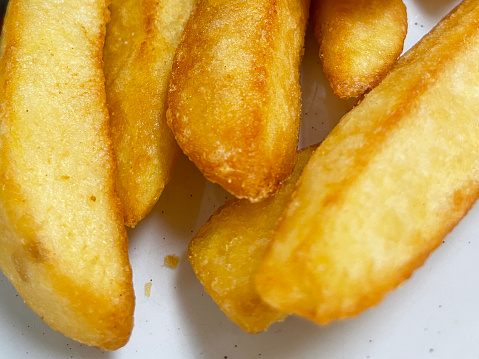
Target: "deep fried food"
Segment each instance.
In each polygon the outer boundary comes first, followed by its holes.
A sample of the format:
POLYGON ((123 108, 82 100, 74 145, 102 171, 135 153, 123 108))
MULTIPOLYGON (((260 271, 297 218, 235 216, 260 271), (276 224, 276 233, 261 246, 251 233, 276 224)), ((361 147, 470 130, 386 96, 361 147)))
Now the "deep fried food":
POLYGON ((354 315, 377 303, 389 292, 412 274, 467 212, 479 196, 479 65, 477 61, 479 54, 479 0, 465 0, 398 62, 394 69, 361 103, 345 116, 317 150, 305 168, 283 218, 276 229, 257 276, 257 289, 265 302, 282 311, 297 313, 321 323, 354 315))
POLYGON ((402 51, 407 30, 407 18, 406 7, 401 0, 315 0, 314 7, 315 34, 320 46, 319 54, 323 64, 323 68, 331 85, 334 94, 341 98, 357 97, 378 84, 392 67, 402 51))
POLYGON ((123 222, 120 202, 115 192, 114 179, 114 165, 105 96, 101 54, 108 16, 107 2, 102 0, 69 1, 63 2, 43 0, 11 0, 1 41, 0 55, 0 266, 28 305, 51 327, 78 341, 104 349, 116 349, 128 341, 133 326, 134 295, 128 253, 127 235, 123 222))
POLYGON ((196 0, 169 0, 160 2, 148 0, 113 0, 110 6, 111 20, 107 27, 104 53, 107 100, 111 118, 112 135, 117 163, 117 187, 123 206, 126 224, 133 227, 148 214, 157 201, 169 179, 181 151, 166 123, 167 91, 170 72, 175 51, 185 24, 196 0))
POLYGON ((305 165, 316 147, 312 146, 299 151, 298 161, 291 177, 275 195, 260 203, 251 203, 246 200, 233 199, 224 204, 200 229, 189 245, 188 258, 197 276, 205 289, 230 319, 240 326, 244 330, 251 333, 263 331, 272 323, 284 319, 286 314, 278 311, 263 302, 256 292, 254 281, 254 276, 277 222, 287 203, 295 184, 305 165))
POLYGON ((200 0, 190 18, 175 55, 169 92, 167 120, 181 148, 209 180, 216 182, 237 197, 258 201, 264 199, 279 188, 282 182, 288 178, 294 168, 300 123, 300 95, 299 70, 303 49, 304 37, 309 8, 309 0, 249 1, 212 1, 200 0))

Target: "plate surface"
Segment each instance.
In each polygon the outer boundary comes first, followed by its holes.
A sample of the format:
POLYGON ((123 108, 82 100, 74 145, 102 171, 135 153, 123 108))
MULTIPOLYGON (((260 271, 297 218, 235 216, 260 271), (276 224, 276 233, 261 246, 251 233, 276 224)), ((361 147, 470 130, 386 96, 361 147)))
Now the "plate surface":
MULTIPOLYGON (((183 157, 170 183, 151 214, 134 229, 130 231, 130 252, 137 298, 135 326, 130 342, 123 348, 113 353, 104 352, 77 343, 50 329, 26 306, 5 277, 0 272, 0 347, 5 358, 225 358, 330 358, 479 358, 479 342, 475 333, 479 333, 479 312, 476 308, 479 301, 479 273, 476 262, 479 257, 479 205, 475 206, 410 280, 393 292, 379 305, 352 319, 321 327, 300 318, 291 317, 283 322, 272 325, 267 332, 254 335, 246 334, 228 320, 202 288, 185 257, 188 242, 213 211, 230 196, 219 187, 206 181, 190 162, 183 157), (171 254, 179 256, 181 261, 175 270, 164 265, 164 257, 171 254), (145 295, 145 286, 151 282, 151 295, 145 295)), ((302 78, 303 94, 303 125, 301 135, 301 147, 323 139, 344 113, 351 108, 353 102, 334 99, 322 71, 317 54, 318 50, 311 28, 307 35, 303 72, 309 75, 302 78)), ((437 23, 448 11, 458 4, 459 0, 404 0, 408 8, 409 28, 405 49, 409 48, 437 23)))

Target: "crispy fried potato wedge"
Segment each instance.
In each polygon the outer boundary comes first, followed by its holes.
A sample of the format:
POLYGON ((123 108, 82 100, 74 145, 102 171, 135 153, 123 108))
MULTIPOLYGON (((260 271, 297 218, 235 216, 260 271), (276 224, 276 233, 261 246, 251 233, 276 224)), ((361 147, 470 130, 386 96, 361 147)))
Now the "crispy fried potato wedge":
POLYGON ((251 333, 255 333, 266 330, 270 324, 284 319, 287 315, 272 308, 261 300, 256 291, 254 277, 259 264, 279 218, 287 203, 295 184, 301 173, 306 163, 317 146, 310 146, 298 152, 298 161, 292 175, 275 195, 259 203, 252 203, 245 199, 232 199, 219 208, 201 228, 189 244, 188 257, 196 275, 206 290, 228 317, 245 331, 251 333))
POLYGON ((169 90, 167 120, 182 150, 196 165, 208 179, 219 184, 229 192, 240 198, 247 198, 254 202, 264 199, 276 191, 292 172, 295 163, 300 123, 300 94, 299 71, 302 56, 305 31, 309 10, 309 0, 268 0, 214 1, 200 0, 190 17, 175 55, 169 90))
POLYGON ((117 188, 122 202, 126 225, 133 227, 148 214, 157 201, 169 179, 181 152, 166 122, 167 92, 169 79, 174 53, 187 20, 196 0, 170 0, 164 1, 140 0, 113 0, 110 6, 111 20, 107 27, 104 54, 107 101, 111 118, 112 135, 117 163, 117 188))
POLYGON ((267 303, 281 311, 296 313, 321 323, 352 316, 377 303, 389 292, 412 274, 467 212, 479 196, 479 50, 479 0, 465 0, 400 60, 391 73, 356 107, 344 117, 313 155, 304 170, 284 216, 277 227, 256 278, 258 292, 267 303))
POLYGON ((0 47, 0 266, 28 305, 51 327, 76 340, 95 347, 111 350, 121 347, 128 341, 133 323, 134 297, 126 231, 119 199, 115 192, 114 173, 115 166, 109 131, 108 112, 106 106, 101 54, 108 17, 107 0, 90 0, 82 2, 38 0, 10 0, 0 47))
POLYGON ((323 66, 324 71, 336 96, 344 99, 359 96, 379 83, 392 67, 402 51, 407 30, 407 18, 406 7, 401 0, 314 0, 314 14, 315 34, 320 47, 319 53, 323 66))

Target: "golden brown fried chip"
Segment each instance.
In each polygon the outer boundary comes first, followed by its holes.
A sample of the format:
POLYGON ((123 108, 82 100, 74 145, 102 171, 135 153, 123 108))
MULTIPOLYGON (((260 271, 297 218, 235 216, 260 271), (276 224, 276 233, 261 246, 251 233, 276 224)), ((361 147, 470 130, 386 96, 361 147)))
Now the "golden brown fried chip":
POLYGON ((166 123, 167 89, 174 54, 185 24, 196 0, 169 0, 165 1, 139 0, 113 0, 110 6, 111 20, 107 27, 107 31, 104 53, 107 100, 111 118, 112 134, 117 163, 117 187, 123 206, 126 225, 133 227, 147 215, 157 201, 169 179, 181 151, 166 123))
POLYGON ((126 232, 120 202, 115 192, 114 179, 115 166, 109 131, 108 111, 106 107, 101 55, 108 15, 107 1, 99 0, 61 2, 45 0, 11 0, 0 45, 0 266, 28 305, 51 327, 78 341, 107 350, 117 349, 128 341, 133 325, 134 298, 126 232))
POLYGON ((258 201, 264 199, 279 188, 282 182, 288 178, 294 168, 300 122, 300 95, 299 70, 303 49, 304 37, 309 8, 309 0, 272 0, 210 1, 200 0, 190 18, 175 55, 170 84, 167 116, 169 125, 182 149, 209 180, 216 182, 237 197, 258 201))
POLYGON ((275 195, 260 203, 251 203, 246 200, 233 199, 227 202, 204 224, 189 245, 188 258, 198 278, 206 290, 229 318, 247 332, 256 333, 265 330, 272 323, 284 319, 286 314, 278 311, 263 302, 256 292, 254 281, 254 276, 265 251, 277 222, 287 203, 296 182, 316 146, 312 146, 299 151, 298 160, 292 175, 275 195))
POLYGON ((392 67, 402 51, 407 30, 407 18, 406 7, 401 0, 315 0, 314 7, 315 34, 320 46, 319 54, 323 64, 323 68, 335 95, 341 98, 357 97, 378 84, 392 67))
POLYGON ((356 107, 344 117, 311 158, 298 182, 298 186, 275 233, 257 275, 257 289, 266 302, 281 311, 296 313, 322 323, 355 315, 378 302, 389 292, 412 274, 467 212, 479 196, 479 64, 477 60, 479 53, 479 0, 465 0, 432 31, 401 59, 390 74, 356 107))

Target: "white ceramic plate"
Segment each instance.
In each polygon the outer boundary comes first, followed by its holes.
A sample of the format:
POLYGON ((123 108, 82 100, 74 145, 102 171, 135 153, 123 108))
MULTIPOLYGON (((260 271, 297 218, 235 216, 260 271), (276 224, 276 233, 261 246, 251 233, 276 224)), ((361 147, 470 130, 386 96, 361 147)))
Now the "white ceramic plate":
MULTIPOLYGON (((0 345, 2 358, 232 358, 326 358, 330 359, 343 358, 479 358, 479 311, 476 307, 479 302, 479 271, 477 265, 479 254, 479 226, 477 221, 479 206, 475 206, 447 238, 445 242, 405 284, 393 292, 379 305, 352 319, 321 327, 300 318, 291 317, 282 323, 273 324, 267 332, 254 335, 246 334, 228 320, 203 290, 185 257, 186 247, 192 236, 216 208, 222 204, 228 195, 218 187, 207 182, 190 162, 183 157, 172 181, 151 214, 135 229, 130 231, 130 249, 137 299, 135 326, 130 342, 123 348, 113 353, 103 352, 72 341, 53 331, 26 307, 21 299, 4 276, 0 274, 0 345), (180 257, 179 267, 171 269, 164 265, 164 256, 174 254, 180 257), (152 282, 151 296, 145 296, 145 285, 152 282)), ((317 46, 310 30, 307 38, 303 72, 309 74, 303 78, 303 127, 301 135, 301 146, 320 141, 352 105, 352 101, 341 101, 334 98, 324 77, 317 55, 317 46)), ((416 42, 443 16, 459 2, 458 0, 406 0, 409 17, 409 31, 406 43, 406 49, 416 42)))

